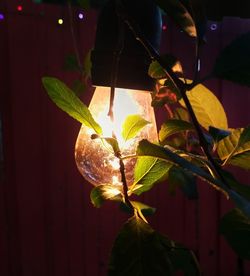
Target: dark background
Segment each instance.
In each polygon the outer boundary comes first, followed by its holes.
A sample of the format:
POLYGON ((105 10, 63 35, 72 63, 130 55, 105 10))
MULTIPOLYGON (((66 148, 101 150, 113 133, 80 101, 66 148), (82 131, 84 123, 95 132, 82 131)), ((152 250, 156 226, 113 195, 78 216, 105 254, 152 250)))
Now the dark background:
MULTIPOLYGON (((101 209, 96 209, 90 204, 89 195, 92 186, 85 182, 76 169, 74 158, 74 145, 80 125, 58 109, 48 98, 41 84, 41 76, 55 76, 70 84, 75 77, 74 73, 67 72, 62 69, 65 56, 74 52, 70 31, 67 7, 47 4, 35 5, 30 1, 0 0, 0 12, 4 13, 5 19, 0 22, 0 115, 3 140, 3 155, 0 159, 1 163, 0 194, 0 276, 106 276, 106 269, 111 246, 117 233, 127 216, 119 211, 116 205, 107 202, 101 209), (64 17, 64 25, 58 25, 56 19, 64 17), (23 12, 18 12, 16 8, 18 4, 23 4, 23 12)), ((241 263, 223 239, 218 234, 218 220, 232 205, 205 183, 199 183, 199 201, 189 201, 179 190, 175 197, 168 195, 166 182, 157 186, 141 199, 158 209, 150 221, 154 228, 174 239, 182 242, 194 250, 200 261, 205 276, 237 276, 239 269, 239 264, 245 275, 250 275, 250 262, 241 263)), ((202 51, 201 69, 203 75, 210 70, 219 51, 239 34, 250 30, 250 20, 226 17, 220 22, 208 22, 207 43, 202 51)), ((249 124, 250 118, 249 106, 250 100, 249 88, 241 87, 225 81, 211 80, 205 84, 219 97, 227 112, 230 127, 241 127, 249 124)), ((186 72, 191 75, 193 51, 193 42, 175 27, 172 23, 167 21, 167 30, 163 33, 162 51, 174 53, 183 63, 186 72)), ((74 7, 74 26, 78 46, 82 57, 93 46, 96 20, 96 11, 85 12, 85 19, 81 21, 77 20, 77 12, 80 8, 74 7)), ((237 176, 245 183, 250 182, 248 174, 235 172, 237 176)), ((91 95, 87 91, 82 97, 86 104, 90 100, 91 95)), ((161 122, 165 115, 163 111, 157 111, 157 118, 161 122)))

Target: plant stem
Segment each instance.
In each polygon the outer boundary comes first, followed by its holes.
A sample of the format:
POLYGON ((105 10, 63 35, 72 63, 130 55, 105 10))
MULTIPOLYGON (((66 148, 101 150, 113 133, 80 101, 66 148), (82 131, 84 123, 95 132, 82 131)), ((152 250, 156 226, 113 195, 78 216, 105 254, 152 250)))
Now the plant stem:
POLYGON ((151 59, 157 61, 165 71, 167 76, 172 82, 175 86, 180 92, 182 96, 187 109, 189 113, 199 138, 200 144, 202 148, 204 153, 211 164, 213 170, 215 174, 223 183, 226 188, 230 190, 230 186, 228 185, 220 171, 219 165, 215 161, 210 153, 206 140, 199 123, 191 105, 187 96, 186 92, 190 87, 178 78, 166 61, 164 60, 147 40, 133 20, 126 13, 121 1, 118 1, 119 3, 117 11, 120 18, 122 18, 134 35, 136 39, 140 42, 148 53, 151 59))
POLYGON ((128 194, 128 187, 126 179, 125 170, 125 166, 123 161, 121 157, 119 159, 120 170, 122 183, 123 184, 123 188, 124 200, 127 205, 133 210, 134 208, 129 199, 128 194))

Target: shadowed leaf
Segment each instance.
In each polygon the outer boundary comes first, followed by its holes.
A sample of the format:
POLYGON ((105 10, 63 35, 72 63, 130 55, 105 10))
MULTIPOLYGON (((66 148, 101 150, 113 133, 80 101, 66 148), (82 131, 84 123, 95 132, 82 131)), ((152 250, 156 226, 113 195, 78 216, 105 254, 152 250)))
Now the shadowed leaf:
POLYGON ((243 214, 239 209, 233 209, 225 215, 223 217, 220 222, 220 227, 219 225, 220 232, 225 238, 236 253, 236 254, 242 258, 250 260, 250 219, 243 214))
POLYGON ((184 5, 178 0, 156 0, 156 2, 159 6, 161 8, 166 12, 169 17, 173 18, 173 19, 188 35, 192 37, 196 37, 197 35, 195 24, 190 14, 184 5))
POLYGON ((94 206, 98 208, 107 200, 121 201, 122 200, 121 191, 114 185, 108 184, 105 184, 97 186, 91 190, 90 197, 91 201, 94 206))
POLYGON ((221 51, 219 56, 216 61, 213 71, 213 73, 216 77, 229 80, 243 85, 250 86, 250 56, 249 52, 250 46, 250 32, 242 35, 236 39, 230 44, 221 51))

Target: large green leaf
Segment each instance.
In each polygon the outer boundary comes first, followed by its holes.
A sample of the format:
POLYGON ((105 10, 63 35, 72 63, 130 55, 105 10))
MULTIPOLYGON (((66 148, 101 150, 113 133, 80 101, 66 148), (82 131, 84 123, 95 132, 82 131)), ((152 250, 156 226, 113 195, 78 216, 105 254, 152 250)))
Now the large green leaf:
POLYGON ((96 133, 101 134, 102 130, 100 126, 93 118, 88 108, 81 101, 75 94, 72 90, 59 80, 55 78, 49 77, 43 77, 42 80, 44 86, 47 91, 49 96, 56 105, 72 117, 81 123, 93 129, 96 133))
POLYGON ((118 188, 117 186, 109 184, 105 184, 94 187, 91 191, 90 196, 91 201, 94 206, 98 208, 107 200, 121 201, 122 199, 122 197, 120 187, 118 188))
POLYGON ((159 276, 174 275, 175 271, 180 270, 184 271, 185 275, 193 275, 191 276, 199 275, 199 270, 197 266, 196 259, 188 249, 178 245, 174 242, 156 232, 146 223, 138 217, 133 217, 126 222, 116 239, 113 247, 110 261, 108 275, 111 276, 150 276, 155 275, 159 276))
POLYGON ((188 130, 192 130, 194 128, 192 124, 186 121, 175 119, 170 119, 162 125, 160 130, 159 133, 159 139, 160 141, 164 141, 168 136, 184 131, 188 130))
POLYGON ((219 142, 217 146, 217 151, 219 156, 221 160, 225 160, 225 163, 228 163, 239 166, 246 169, 250 169, 250 127, 248 127, 244 129, 236 129, 232 131, 230 135, 219 141, 219 142))
POLYGON ((250 260, 250 219, 243 214, 239 209, 234 209, 225 215, 224 215, 220 222, 220 232, 225 238, 236 253, 238 255, 242 258, 250 260))
POLYGON ((186 33, 192 37, 196 37, 197 35, 195 24, 190 14, 184 5, 178 0, 155 0, 158 5, 166 12, 169 17, 173 18, 173 19, 186 33))
MULTIPOLYGON (((208 130, 210 126, 222 129, 228 129, 227 118, 224 109, 220 102, 214 94, 208 89, 204 85, 198 84, 200 85, 195 86, 191 91, 187 92, 187 96, 193 108, 195 114, 199 122, 204 128, 208 130)), ((182 99, 180 102, 181 105, 185 106, 184 102, 182 99)))
POLYGON ((125 120, 122 126, 122 136, 125 141, 135 137, 147 124, 150 124, 150 122, 144 119, 139 115, 137 114, 133 114, 135 115, 128 115, 125 120))
POLYGON ((161 79, 166 77, 166 73, 165 71, 157 61, 152 61, 149 67, 148 72, 149 76, 155 79, 161 79))
POLYGON ((172 165, 172 164, 166 162, 154 157, 144 156, 142 157, 138 157, 137 162, 135 167, 134 178, 134 185, 133 183, 132 189, 133 193, 139 195, 144 192, 149 190, 157 183, 163 180, 167 175, 169 170, 172 165))
POLYGON ((153 157, 158 158, 169 163, 169 162, 183 169, 188 171, 202 179, 217 186, 224 188, 224 186, 222 182, 217 179, 214 178, 209 174, 201 168, 194 164, 193 164, 165 147, 160 146, 149 142, 149 141, 145 140, 141 140, 137 148, 137 155, 140 156, 149 156, 153 157))
POLYGON ((246 216, 250 217, 250 201, 241 194, 225 185, 220 179, 214 178, 209 174, 201 168, 194 164, 190 162, 168 149, 158 145, 153 144, 146 140, 142 140, 139 144, 137 150, 137 156, 148 156, 155 157, 178 166, 183 169, 188 171, 193 174, 205 181, 225 191, 238 208, 242 210, 246 216))
POLYGON ((213 71, 214 75, 220 78, 225 79, 241 84, 245 85, 250 86, 250 56, 249 52, 250 46, 250 32, 242 35, 236 39, 230 44, 222 50, 219 56, 216 61, 213 71))
MULTIPOLYGON (((139 214, 142 214, 142 216, 149 216, 154 214, 156 210, 156 208, 149 206, 141 202, 135 201, 130 201, 131 205, 137 210, 139 214)), ((120 209, 128 213, 133 214, 134 214, 134 210, 124 202, 121 202, 120 205, 120 209)))
POLYGON ((155 275, 159 276, 172 275, 173 269, 167 251, 157 236, 154 230, 145 222, 137 217, 133 217, 127 221, 118 235, 115 241, 112 251, 108 274, 110 276, 150 276, 155 275))

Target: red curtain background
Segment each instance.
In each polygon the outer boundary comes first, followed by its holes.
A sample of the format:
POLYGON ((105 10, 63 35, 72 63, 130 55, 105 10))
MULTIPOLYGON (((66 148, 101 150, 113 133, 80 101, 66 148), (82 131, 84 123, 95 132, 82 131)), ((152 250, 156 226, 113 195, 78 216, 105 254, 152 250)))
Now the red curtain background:
MULTIPOLYGON (((0 112, 3 136, 3 161, 1 161, 0 194, 0 276, 105 276, 108 260, 112 244, 127 215, 120 212, 115 204, 107 203, 100 209, 96 209, 90 204, 89 194, 92 187, 82 179, 76 168, 74 161, 74 145, 80 125, 58 109, 49 99, 41 85, 41 76, 55 76, 70 84, 75 77, 74 73, 70 73, 62 70, 65 56, 74 52, 70 29, 67 7, 48 5, 36 5, 30 1, 1 0, 0 10, 6 18, 0 22, 0 112), (64 25, 58 25, 57 21, 59 17, 64 17, 64 25), (16 8, 18 4, 24 5, 21 13, 16 8)), ((219 276, 250 275, 250 265, 246 262, 241 262, 218 233, 218 221, 231 205, 217 192, 204 183, 199 183, 199 201, 189 201, 179 191, 174 197, 167 194, 167 183, 162 183, 141 198, 148 204, 157 208, 157 213, 149 220, 153 227, 162 233, 185 244, 194 250, 198 257, 205 276, 219 276)), ((219 51, 239 34, 250 30, 250 21, 237 18, 225 18, 221 23, 209 22, 208 27, 207 42, 202 51, 201 70, 203 74, 210 71, 219 51)), ((211 80, 205 84, 215 92, 223 104, 227 113, 230 127, 240 127, 249 124, 250 120, 249 104, 250 90, 225 81, 211 80)), ((193 43, 168 21, 167 28, 163 34, 162 49, 175 54, 183 63, 186 72, 191 72, 193 43)), ((81 56, 83 56, 93 44, 95 31, 96 15, 94 11, 85 12, 83 21, 77 20, 77 8, 74 12, 74 27, 81 56)), ((249 176, 245 173, 236 174, 245 183, 250 182, 249 176)), ((91 94, 86 92, 83 96, 84 103, 88 103, 91 94)), ((157 111, 157 116, 161 121, 164 115, 157 111)))

